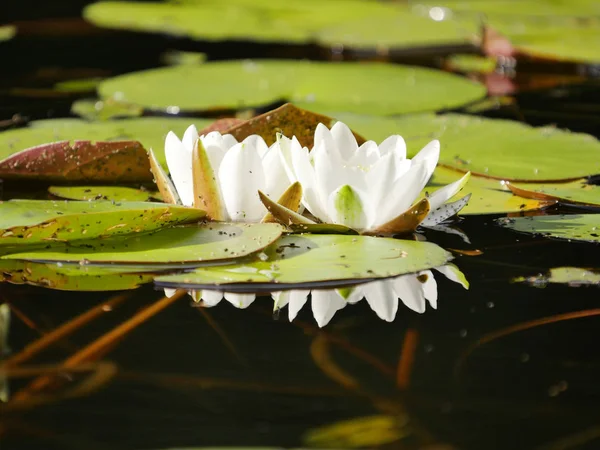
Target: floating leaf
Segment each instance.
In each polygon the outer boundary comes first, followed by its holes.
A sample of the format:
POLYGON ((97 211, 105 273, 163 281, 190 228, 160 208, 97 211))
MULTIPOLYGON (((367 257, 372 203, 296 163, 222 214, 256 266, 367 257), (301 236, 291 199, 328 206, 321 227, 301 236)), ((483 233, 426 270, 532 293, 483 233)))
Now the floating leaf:
POLYGON ((67 241, 150 231, 169 225, 198 221, 206 214, 201 210, 159 203, 129 202, 117 203, 104 201, 92 202, 64 201, 13 200, 0 203, 0 245, 29 244, 44 242, 67 241))
POLYGON ((341 120, 357 132, 370 139, 381 141, 391 134, 400 134, 406 139, 409 153, 414 155, 430 140, 438 138, 441 142, 440 164, 465 172, 470 171, 475 175, 514 181, 548 181, 571 180, 600 173, 600 142, 591 135, 571 132, 550 127, 535 128, 515 121, 485 118, 458 114, 433 115, 425 114, 406 116, 396 119, 333 113, 333 116, 341 120))
MULTIPOLYGON (((53 87, 56 91, 72 93, 83 93, 87 92, 94 93, 98 84, 102 78, 98 77, 94 77, 92 78, 87 78, 66 80, 55 83, 53 87)), ((87 102, 91 103, 91 100, 83 100, 83 102, 87 102)), ((78 100, 73 103, 76 104, 81 100, 78 100)))
POLYGON ((524 233, 537 234, 553 238, 596 243, 600 242, 600 215, 594 214, 575 215, 539 216, 516 218, 509 218, 498 219, 497 223, 507 228, 524 233))
POLYGON ((515 194, 521 197, 546 201, 557 201, 564 204, 587 205, 600 206, 600 187, 596 185, 588 184, 585 179, 580 179, 569 183, 523 184, 516 185, 511 183, 506 186, 515 194))
POLYGON ((122 268, 118 270, 107 267, 95 267, 75 265, 63 266, 55 264, 47 264, 14 260, 0 260, 0 281, 12 284, 26 284, 45 288, 68 291, 112 291, 134 289, 143 284, 151 282, 153 278, 153 274, 126 270, 122 268))
MULTIPOLYGON (((467 205, 460 211, 460 215, 469 215, 490 214, 509 213, 529 211, 539 209, 554 203, 554 201, 546 201, 524 198, 514 195, 505 188, 505 184, 501 181, 472 175, 460 194, 454 198, 458 199, 464 193, 472 194, 467 205)), ((431 194, 436 190, 445 186, 457 180, 461 173, 454 170, 438 166, 435 171, 432 180, 428 186, 423 190, 422 195, 431 194)))
POLYGON ((244 291, 262 289, 278 290, 301 287, 304 283, 329 283, 333 285, 351 284, 362 281, 395 276, 444 265, 452 257, 449 253, 432 243, 362 236, 334 235, 306 235, 286 235, 271 246, 254 262, 224 266, 201 268, 189 273, 157 277, 156 284, 168 287, 213 288, 217 287, 226 291, 238 290, 244 291))
POLYGON ((600 286, 600 272, 596 269, 588 269, 576 267, 558 267, 552 269, 546 274, 541 274, 533 276, 515 278, 513 282, 523 282, 536 287, 545 287, 548 283, 563 284, 567 284, 574 287, 590 285, 600 286))
POLYGON ((143 202, 152 199, 160 199, 160 193, 138 189, 125 187, 109 186, 80 186, 76 187, 58 186, 52 186, 48 188, 49 193, 60 198, 72 200, 90 201, 105 200, 119 202, 143 202))
MULTIPOLYGON (((164 154, 164 143, 167 133, 171 130, 181 133, 193 122, 199 129, 211 123, 211 120, 182 118, 167 118, 147 117, 149 118, 128 119, 90 123, 79 119, 58 119, 34 121, 27 127, 0 132, 0 168, 4 161, 20 151, 40 145, 60 141, 69 141, 74 139, 96 141, 116 141, 133 140, 141 142, 142 146, 147 149, 154 149, 159 162, 166 166, 166 162, 164 154)), ((142 181, 152 182, 152 178, 147 162, 143 162, 146 172, 140 171, 140 175, 145 177, 142 181)), ((123 162, 125 168, 129 167, 138 171, 135 165, 138 159, 123 162)), ((44 172, 36 174, 36 179, 47 179, 44 172)), ((3 176, 11 177, 10 173, 2 173, 3 176)), ((53 177, 58 177, 61 173, 56 173, 53 177)))
POLYGON ((135 236, 129 236, 73 242, 67 246, 31 251, 24 251, 7 255, 2 258, 45 262, 82 263, 91 265, 98 264, 109 264, 162 267, 196 267, 217 262, 228 261, 255 253, 277 240, 284 229, 279 224, 222 223, 205 223, 200 225, 182 226, 162 229, 154 233, 135 236))
MULTIPOLYGON (((135 105, 131 105, 120 102, 113 99, 108 99, 105 101, 93 99, 82 99, 74 102, 71 107, 71 112, 90 121, 97 120, 105 120, 124 117, 140 117, 143 113, 143 108, 135 105)), ((96 84, 98 86, 99 80, 96 84)))
POLYGON ((214 109, 237 109, 245 107, 255 107, 286 99, 303 108, 318 112, 335 110, 367 114, 384 115, 453 108, 485 96, 485 87, 459 76, 431 69, 380 63, 336 63, 308 61, 257 60, 253 61, 223 61, 207 63, 196 66, 181 66, 161 68, 126 74, 105 80, 99 85, 99 95, 105 99, 117 96, 119 100, 145 107, 152 110, 165 110, 175 104, 183 111, 198 111, 214 109), (200 84, 204 89, 196 89, 200 84))
POLYGON ((104 182, 113 181, 126 183, 143 181, 147 179, 149 170, 146 151, 138 141, 99 142, 93 143, 89 141, 62 141, 29 148, 14 154, 0 161, 0 176, 7 179, 36 179, 78 181, 91 181, 104 182))

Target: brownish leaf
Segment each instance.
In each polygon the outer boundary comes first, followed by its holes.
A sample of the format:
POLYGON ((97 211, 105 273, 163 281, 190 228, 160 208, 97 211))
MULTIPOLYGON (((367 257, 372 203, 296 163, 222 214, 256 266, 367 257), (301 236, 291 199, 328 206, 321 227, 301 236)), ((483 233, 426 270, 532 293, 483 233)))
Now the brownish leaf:
MULTIPOLYGON (((287 103, 278 108, 236 125, 225 131, 227 133, 232 134, 239 142, 251 135, 256 134, 261 135, 269 147, 276 141, 276 133, 280 133, 290 138, 295 135, 302 146, 312 148, 315 129, 320 122, 330 128, 335 123, 335 119, 299 108, 289 103, 287 103)), ((365 142, 364 138, 358 134, 354 133, 359 145, 365 142)))
POLYGON ((216 130, 222 134, 226 134, 227 131, 234 127, 246 122, 247 121, 242 119, 236 118, 221 118, 223 119, 218 119, 214 122, 203 129, 199 131, 199 135, 205 135, 216 130))
POLYGON ((362 233, 367 235, 390 234, 401 234, 414 231, 425 218, 430 210, 430 204, 427 198, 424 198, 409 209, 394 219, 382 225, 374 230, 362 233))
POLYGON ((152 182, 152 177, 147 153, 142 144, 136 141, 93 142, 88 141, 60 141, 62 142, 49 143, 26 149, 10 156, 0 162, 0 177, 7 179, 31 179, 53 181, 121 182, 133 183, 152 182))

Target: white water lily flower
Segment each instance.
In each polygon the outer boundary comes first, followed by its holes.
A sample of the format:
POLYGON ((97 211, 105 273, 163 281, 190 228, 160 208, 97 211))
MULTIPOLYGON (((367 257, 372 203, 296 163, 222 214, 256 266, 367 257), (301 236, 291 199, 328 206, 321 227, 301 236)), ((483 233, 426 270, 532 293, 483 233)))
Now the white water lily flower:
MULTIPOLYGON (((413 204, 431 177, 439 159, 440 143, 436 140, 431 141, 412 159, 406 158, 406 143, 400 135, 390 136, 379 145, 372 141, 367 141, 359 147, 355 137, 347 126, 339 121, 330 130, 322 124, 317 125, 314 137, 314 146, 312 151, 302 147, 295 137, 291 139, 280 137, 278 142, 286 170, 291 181, 299 181, 303 188, 303 205, 316 217, 323 222, 345 225, 361 231, 375 230, 406 212, 413 204)), ((464 185, 470 175, 466 174, 463 178, 428 195, 431 210, 421 225, 436 225, 459 211, 468 202, 468 196, 454 203, 446 204, 464 185)))
POLYGON ((276 143, 269 148, 261 137, 257 135, 248 136, 241 144, 231 135, 215 131, 199 137, 196 126, 192 125, 185 131, 182 141, 172 131, 168 133, 165 142, 166 159, 173 183, 184 206, 194 206, 192 154, 197 138, 201 141, 208 157, 212 178, 216 179, 217 193, 216 201, 220 206, 219 219, 226 221, 259 222, 267 212, 257 195, 260 190, 276 201, 289 185, 289 181, 282 164, 276 143))
MULTIPOLYGON (((367 301, 372 310, 383 320, 390 322, 395 319, 400 301, 413 311, 420 313, 425 312, 427 301, 435 310, 437 306, 437 283, 431 270, 427 270, 414 274, 402 275, 396 278, 379 280, 359 285, 349 290, 292 290, 272 293, 275 311, 288 305, 288 316, 290 321, 294 320, 300 310, 307 301, 310 292, 312 298, 311 305, 313 315, 319 327, 325 326, 333 317, 335 313, 349 304, 353 304, 363 299, 367 301)), ((453 264, 433 268, 452 281, 460 284, 467 290, 469 285, 461 271, 453 264)))
MULTIPOLYGON (((250 136, 240 143, 230 134, 223 135, 216 131, 200 136, 195 126, 191 125, 186 130, 181 141, 172 131, 168 133, 165 142, 165 151, 168 167, 175 187, 182 203, 186 206, 194 206, 194 183, 192 165, 192 155, 196 141, 200 139, 208 157, 210 167, 205 169, 209 171, 216 182, 217 189, 215 202, 219 207, 216 213, 221 221, 258 222, 266 215, 267 211, 259 199, 258 190, 277 200, 290 184, 282 164, 277 145, 268 147, 263 139, 257 135, 250 136)), ((208 307, 216 305, 224 298, 237 308, 246 308, 255 300, 255 294, 240 294, 205 290, 188 292, 195 300, 208 307)), ((165 296, 174 296, 175 290, 165 288, 165 296)))

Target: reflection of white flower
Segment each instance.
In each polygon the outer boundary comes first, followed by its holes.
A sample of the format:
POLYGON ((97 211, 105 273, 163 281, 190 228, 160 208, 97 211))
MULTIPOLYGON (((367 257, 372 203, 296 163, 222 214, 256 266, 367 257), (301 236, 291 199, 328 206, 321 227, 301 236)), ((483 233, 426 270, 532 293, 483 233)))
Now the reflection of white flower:
MULTIPOLYGON (((0 305, 0 359, 8 353, 8 336, 10 321, 10 309, 8 304, 4 303, 0 305)), ((0 374, 0 402, 8 402, 9 390, 8 383, 4 375, 0 374)))
MULTIPOLYGON (((372 141, 367 141, 359 147, 353 134, 345 124, 338 122, 330 130, 321 123, 317 126, 314 137, 314 146, 312 151, 302 147, 297 139, 280 137, 279 144, 286 169, 292 181, 299 181, 303 188, 303 204, 313 215, 323 222, 341 224, 360 230, 375 230, 407 211, 418 197, 432 175, 439 159, 440 147, 439 140, 430 141, 413 159, 406 158, 406 143, 400 135, 390 136, 379 145, 372 141)), ((460 180, 436 191, 428 197, 431 209, 422 225, 436 225, 456 213, 466 202, 450 204, 445 203, 462 188, 468 178, 468 173, 460 180)))
MULTIPOLYGON (((364 298, 376 314, 383 320, 390 322, 395 319, 398 309, 399 301, 403 302, 407 307, 419 313, 425 312, 427 300, 433 309, 437 309, 437 283, 431 270, 427 270, 414 274, 409 274, 390 279, 379 280, 359 285, 351 289, 309 290, 292 290, 273 293, 274 306, 276 310, 288 305, 288 320, 292 321, 307 301, 309 292, 311 296, 311 306, 314 317, 319 327, 323 327, 331 320, 335 313, 347 305, 356 303, 364 298)), ((457 282, 468 290, 468 283, 460 270, 453 265, 449 265, 433 268, 452 281, 457 282)))
POLYGON ((197 140, 200 139, 207 154, 210 167, 203 168, 216 182, 218 198, 214 199, 221 206, 217 219, 247 222, 258 222, 267 212, 259 199, 258 189, 276 201, 289 185, 288 178, 283 167, 275 144, 270 149, 259 135, 250 136, 240 143, 231 135, 223 135, 215 131, 199 137, 195 126, 191 125, 185 132, 182 141, 172 132, 168 132, 165 142, 165 153, 171 177, 182 202, 185 206, 192 206, 194 202, 192 160, 192 153, 197 140))

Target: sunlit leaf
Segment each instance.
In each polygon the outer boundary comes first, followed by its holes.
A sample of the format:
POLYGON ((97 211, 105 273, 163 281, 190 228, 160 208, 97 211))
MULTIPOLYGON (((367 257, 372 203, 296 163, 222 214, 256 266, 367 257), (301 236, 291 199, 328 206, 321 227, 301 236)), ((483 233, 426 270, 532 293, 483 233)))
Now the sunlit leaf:
MULTIPOLYGON (((468 182, 456 199, 468 193, 472 195, 467 204, 460 212, 460 215, 471 215, 486 214, 509 213, 529 211, 539 209, 554 203, 554 201, 547 201, 523 198, 512 194, 501 181, 477 176, 471 176, 468 182)), ((457 180, 461 173, 447 168, 438 166, 430 183, 424 190, 422 195, 430 194, 436 190, 443 187, 448 184, 457 180)))
POLYGON ((50 194, 64 199, 75 200, 90 201, 105 200, 119 202, 133 202, 148 201, 152 199, 160 199, 160 193, 145 190, 126 187, 110 186, 79 186, 75 187, 65 186, 52 186, 48 188, 50 194))
MULTIPOLYGON (((71 107, 71 112, 90 121, 95 120, 106 120, 115 118, 130 117, 140 117, 143 113, 143 109, 135 105, 131 105, 119 102, 113 99, 109 99, 105 101, 93 99, 82 99, 74 102, 71 107)), ((98 85, 99 81, 95 84, 98 85)))
POLYGON ((519 277, 512 280, 515 282, 521 282, 529 284, 535 287, 545 287, 548 283, 559 284, 566 284, 573 287, 586 286, 600 286, 600 271, 597 269, 589 269, 577 267, 558 267, 550 269, 548 273, 525 277, 519 277))
POLYGON ((67 265, 47 264, 14 260, 0 260, 0 281, 12 284, 26 284, 45 288, 68 291, 112 291, 134 289, 143 284, 151 282, 153 278, 153 274, 136 271, 127 271, 122 268, 118 270, 110 267, 96 267, 76 265, 67 265))
POLYGON ((517 231, 525 233, 540 235, 553 238, 596 243, 600 242, 600 214, 581 214, 579 215, 569 215, 539 216, 515 218, 508 218, 498 219, 497 223, 507 228, 517 231))
POLYGON ((185 274, 158 277, 156 281, 160 286, 177 287, 212 288, 218 287, 226 291, 266 289, 275 290, 300 287, 306 283, 330 282, 333 286, 355 283, 359 281, 390 277, 443 265, 452 257, 449 253, 432 243, 361 236, 335 235, 306 235, 285 236, 268 248, 253 262, 223 266, 200 268, 185 274))
POLYGON ((583 179, 565 183, 552 183, 540 184, 536 183, 520 184, 511 183, 506 186, 518 196, 531 199, 536 199, 544 201, 557 201, 564 204, 589 205, 600 206, 600 186, 589 184, 583 179))
POLYGON ((58 201, 13 200, 0 203, 0 245, 7 245, 58 242, 143 232, 155 230, 164 226, 198 221, 206 214, 201 210, 160 203, 138 202, 128 202, 118 203, 106 201, 89 202, 85 201, 58 201))
POLYGON ((200 111, 214 109, 235 109, 265 105, 285 99, 299 106, 316 112, 331 111, 347 111, 366 114, 385 115, 453 108, 485 96, 485 87, 459 76, 431 69, 380 63, 329 63, 309 61, 257 60, 253 61, 220 61, 191 66, 168 67, 131 73, 104 80, 99 87, 100 96, 105 99, 117 96, 122 101, 139 105, 152 110, 166 110, 174 104, 183 111, 200 111), (197 90, 198 85, 206 87, 197 90))
POLYGON ((14 252, 2 258, 46 262, 50 261, 91 265, 98 264, 126 265, 181 268, 182 267, 194 267, 231 260, 252 254, 271 244, 281 235, 283 228, 277 224, 223 223, 213 223, 209 222, 198 225, 182 226, 163 229, 151 234, 118 237, 109 239, 96 239, 74 242, 62 247, 58 246, 41 250, 14 252))

